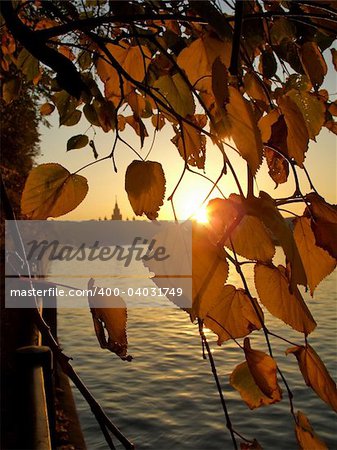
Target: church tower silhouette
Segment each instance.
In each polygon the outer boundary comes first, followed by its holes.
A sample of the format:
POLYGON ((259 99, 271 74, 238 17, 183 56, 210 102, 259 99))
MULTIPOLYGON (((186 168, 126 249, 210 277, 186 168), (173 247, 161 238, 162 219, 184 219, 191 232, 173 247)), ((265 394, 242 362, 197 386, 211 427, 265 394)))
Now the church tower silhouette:
POLYGON ((116 195, 115 204, 115 205, 112 216, 111 215, 111 220, 122 220, 122 215, 118 206, 117 200, 117 196, 116 195))

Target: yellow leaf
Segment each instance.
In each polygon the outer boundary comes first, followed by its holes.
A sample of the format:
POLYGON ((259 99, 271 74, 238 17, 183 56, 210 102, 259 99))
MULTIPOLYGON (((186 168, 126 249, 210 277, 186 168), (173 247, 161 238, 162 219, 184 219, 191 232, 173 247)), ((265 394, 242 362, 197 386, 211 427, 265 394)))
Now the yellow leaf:
POLYGON ((256 100, 259 100, 265 103, 268 103, 268 98, 266 94, 264 87, 263 89, 264 84, 262 80, 258 77, 255 72, 247 72, 245 76, 244 77, 244 87, 246 91, 249 96, 256 100))
POLYGON ((221 301, 221 297, 223 292, 223 288, 228 276, 229 267, 226 258, 225 251, 210 241, 209 236, 209 231, 203 226, 196 224, 193 228, 192 253, 192 293, 193 299, 191 316, 193 320, 197 317, 203 319, 207 316, 208 312, 221 301))
POLYGON ((251 410, 265 405, 269 405, 277 402, 281 400, 281 394, 276 391, 273 398, 266 396, 257 385, 251 373, 246 361, 237 366, 234 370, 230 376, 230 382, 231 386, 239 392, 243 400, 251 410))
POLYGON ((55 107, 53 104, 49 103, 45 103, 40 106, 40 111, 41 115, 49 115, 54 111, 55 107))
POLYGON ((178 73, 172 76, 168 75, 161 76, 154 84, 154 88, 159 90, 158 98, 165 102, 165 101, 174 109, 176 113, 184 117, 188 115, 193 115, 195 111, 195 106, 193 97, 191 91, 181 75, 178 73))
POLYGON ((269 398, 276 401, 280 400, 282 397, 282 392, 277 382, 277 366, 275 360, 270 356, 263 352, 257 350, 253 350, 250 346, 250 342, 249 338, 244 338, 244 351, 247 363, 251 374, 256 384, 263 393, 265 395, 269 398))
POLYGON ((257 216, 273 234, 278 242, 282 247, 287 259, 291 266, 291 274, 290 278, 292 287, 295 288, 298 283, 306 287, 307 281, 306 276, 302 262, 291 230, 287 223, 282 216, 275 205, 274 200, 266 193, 260 190, 260 198, 250 199, 246 201, 247 209, 248 213, 257 216))
MULTIPOLYGON (((120 45, 106 44, 106 49, 123 69, 136 81, 140 82, 144 79, 146 71, 151 59, 151 54, 148 48, 144 46, 132 46, 125 42, 121 42, 120 45)), ((98 74, 105 86, 105 95, 108 100, 112 100, 117 104, 121 96, 120 81, 119 73, 115 70, 109 61, 109 56, 102 52, 101 52, 96 65, 98 74)), ((123 86, 123 94, 126 96, 132 91, 132 84, 124 79, 123 86)))
POLYGON ((238 90, 232 87, 229 87, 229 102, 226 107, 231 125, 231 135, 240 154, 247 162, 253 174, 255 175, 262 161, 263 148, 261 135, 254 116, 252 108, 248 101, 244 98, 238 90))
POLYGON ((88 190, 88 186, 86 178, 76 174, 72 174, 66 169, 60 165, 55 163, 50 163, 46 164, 42 164, 32 169, 26 181, 21 201, 21 212, 30 219, 43 220, 49 217, 58 217, 67 213, 73 210, 82 202, 86 195, 88 190))
MULTIPOLYGON (((127 347, 128 345, 126 329, 127 321, 127 309, 125 303, 121 297, 112 295, 89 295, 88 300, 93 320, 95 332, 101 348, 106 349, 118 355, 121 359, 130 361, 132 357, 127 355, 127 347)), ((93 291, 99 291, 99 287, 94 287, 94 280, 91 278, 88 283, 88 290, 93 291)))
POLYGON ((310 93, 303 91, 291 89, 286 95, 291 98, 293 102, 297 105, 302 114, 309 134, 309 139, 314 139, 319 133, 325 121, 325 107, 324 103, 319 100, 316 96, 310 93))
POLYGON ((255 299, 253 301, 255 307, 259 312, 259 317, 256 312, 249 298, 243 289, 237 289, 231 285, 226 285, 223 288, 219 301, 208 313, 204 321, 205 326, 218 335, 218 344, 220 345, 225 341, 232 338, 238 338, 246 336, 253 331, 261 328, 261 319, 263 322, 263 313, 255 299))
POLYGON ((156 219, 160 207, 163 203, 166 182, 164 173, 160 163, 151 161, 142 161, 134 160, 127 168, 125 179, 125 188, 131 205, 136 215, 140 215, 144 214, 151 220, 156 219))
POLYGON ((303 162, 305 158, 305 152, 307 151, 308 147, 309 136, 307 126, 299 108, 293 100, 287 96, 278 97, 278 104, 284 116, 287 127, 287 144, 289 156, 293 158, 300 167, 303 167, 303 162))
POLYGON ((208 89, 209 87, 209 81, 206 77, 211 77, 212 71, 212 66, 216 58, 220 58, 227 68, 229 67, 231 54, 231 43, 228 41, 223 41, 209 33, 205 33, 203 36, 193 41, 191 45, 181 51, 177 60, 178 64, 186 73, 191 83, 199 90, 208 89))
MULTIPOLYGON (((171 140, 177 147, 181 156, 189 165, 198 167, 200 169, 204 168, 205 164, 206 152, 206 137, 202 135, 200 131, 189 124, 183 123, 179 131, 176 129, 176 136, 171 140)), ((192 120, 197 125, 201 128, 204 126, 203 122, 197 118, 202 115, 196 115, 192 120)))
POLYGON ((263 142, 266 143, 269 141, 272 135, 272 127, 278 120, 280 116, 280 114, 278 110, 277 109, 273 109, 272 111, 265 115, 259 120, 258 125, 259 129, 260 129, 263 142))
POLYGON ((316 245, 315 235, 311 227, 311 220, 306 217, 296 218, 294 230, 294 238, 302 260, 307 277, 309 288, 310 286, 311 296, 318 284, 328 275, 333 271, 336 266, 336 260, 324 250, 316 245))
POLYGON ((306 347, 300 346, 289 348, 286 352, 286 354, 293 353, 297 359, 303 377, 307 386, 311 387, 321 399, 329 405, 333 410, 337 412, 337 391, 336 384, 330 375, 328 371, 320 358, 311 346, 307 343, 306 347))
POLYGON ((230 238, 226 240, 225 244, 229 249, 234 249, 236 253, 248 259, 255 260, 266 261, 266 262, 272 259, 275 253, 275 247, 272 241, 271 236, 259 218, 249 215, 245 215, 230 234, 230 238))
POLYGON ((318 88, 323 82, 325 76, 327 72, 327 67, 326 63, 318 46, 316 42, 306 42, 300 47, 299 53, 300 59, 306 74, 310 80, 314 88, 318 88))
POLYGON ((297 422, 295 426, 295 430, 297 441, 301 450, 329 450, 325 443, 318 438, 313 429, 307 417, 300 411, 298 411, 296 416, 297 422))
POLYGON ((289 283, 284 266, 280 266, 276 267, 272 265, 268 266, 258 263, 254 267, 255 279, 255 285, 262 304, 266 307, 271 314, 283 321, 294 329, 307 335, 315 329, 316 324, 298 289, 295 287, 292 294, 289 289, 289 283))

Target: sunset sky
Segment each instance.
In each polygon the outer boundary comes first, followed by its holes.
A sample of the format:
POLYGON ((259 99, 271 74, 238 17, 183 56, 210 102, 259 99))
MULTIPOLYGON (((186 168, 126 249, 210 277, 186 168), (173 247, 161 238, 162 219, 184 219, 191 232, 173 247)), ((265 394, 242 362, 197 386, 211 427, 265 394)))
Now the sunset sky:
MULTIPOLYGON (((115 173, 110 160, 100 162, 79 173, 88 179, 89 191, 86 198, 75 210, 60 218, 62 220, 81 220, 96 219, 111 216, 116 196, 124 218, 134 216, 124 188, 124 180, 126 168, 133 160, 139 158, 127 147, 120 142, 115 152, 118 174, 115 173)), ((87 132, 88 124, 85 119, 73 127, 58 127, 58 115, 55 111, 49 118, 52 125, 50 129, 41 126, 41 154, 37 163, 58 162, 70 171, 74 171, 94 160, 91 147, 66 152, 66 144, 70 136, 87 132)), ((336 168, 336 136, 323 127, 316 143, 311 141, 306 157, 305 164, 319 193, 329 202, 336 203, 337 199, 336 168)), ((183 170, 183 161, 171 139, 174 134, 169 123, 158 133, 149 160, 158 161, 162 164, 166 177, 166 197, 158 219, 173 219, 171 204, 167 200, 175 186, 183 170)), ((175 196, 175 206, 178 219, 185 219, 197 211, 199 205, 212 187, 210 182, 195 174, 187 173, 175 196)), ((206 175, 214 181, 218 178, 222 166, 222 158, 218 149, 208 140, 206 156, 206 175)), ((154 130, 149 120, 145 120, 149 136, 145 141, 144 148, 140 150, 140 139, 128 125, 121 135, 128 142, 144 157, 150 148, 154 130)), ((110 153, 114 138, 113 132, 105 133, 100 129, 96 129, 95 144, 100 158, 110 153)), ((274 189, 274 182, 270 179, 265 163, 257 173, 257 188, 271 193, 274 189)), ((244 190, 246 185, 246 172, 244 160, 229 149, 228 154, 237 172, 244 190)), ((332 94, 330 98, 335 100, 337 89, 335 73, 329 63, 329 73, 323 86, 332 94)), ((219 186, 225 196, 237 191, 232 176, 229 174, 220 181, 219 186)), ((290 173, 288 183, 279 186, 272 196, 283 197, 292 194, 294 189, 293 179, 290 173)), ((296 205, 292 209, 298 213, 302 213, 303 205, 296 205)), ((221 197, 216 189, 210 198, 221 197)), ((91 129, 87 133, 90 140, 94 137, 91 129)), ((305 186, 304 193, 310 190, 306 182, 301 186, 305 186)), ((332 59, 328 51, 325 56, 327 61, 332 59)), ((299 178, 305 181, 305 176, 299 178)))

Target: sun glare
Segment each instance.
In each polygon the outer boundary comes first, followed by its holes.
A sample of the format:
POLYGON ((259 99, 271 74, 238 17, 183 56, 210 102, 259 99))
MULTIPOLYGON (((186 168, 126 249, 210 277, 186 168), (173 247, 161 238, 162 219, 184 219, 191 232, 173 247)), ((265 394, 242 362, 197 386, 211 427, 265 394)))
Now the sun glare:
POLYGON ((209 219, 207 212, 207 210, 206 205, 202 205, 204 206, 199 207, 195 213, 193 214, 192 218, 196 220, 197 222, 202 223, 208 223, 209 219))

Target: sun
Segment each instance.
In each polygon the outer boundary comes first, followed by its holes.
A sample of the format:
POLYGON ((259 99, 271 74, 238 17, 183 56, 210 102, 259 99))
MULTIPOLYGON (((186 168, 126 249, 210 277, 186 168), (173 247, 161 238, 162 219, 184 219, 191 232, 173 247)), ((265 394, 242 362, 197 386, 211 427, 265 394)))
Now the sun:
POLYGON ((195 219, 197 222, 202 223, 208 223, 209 221, 209 219, 206 205, 205 204, 197 208, 196 212, 192 215, 192 219, 195 219))

